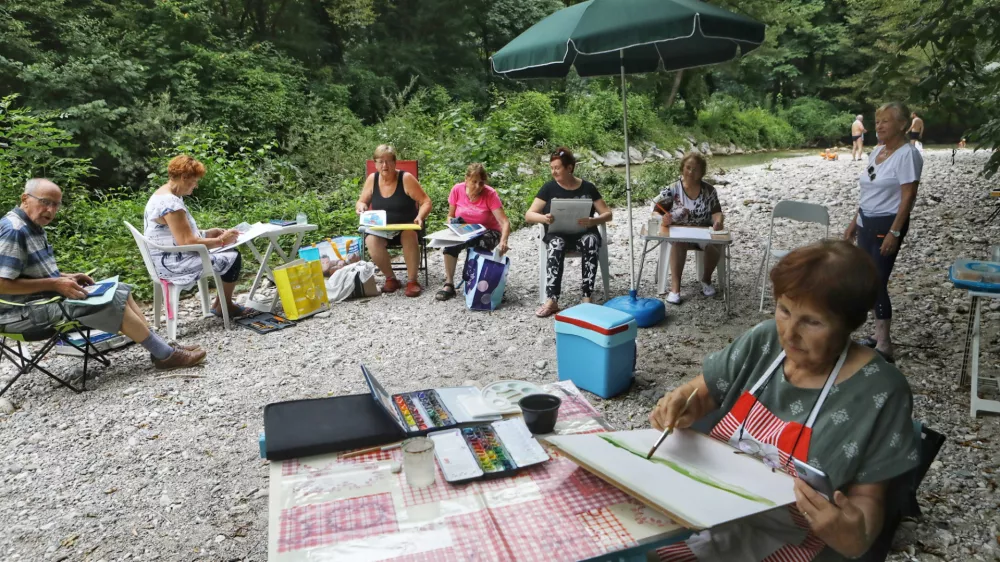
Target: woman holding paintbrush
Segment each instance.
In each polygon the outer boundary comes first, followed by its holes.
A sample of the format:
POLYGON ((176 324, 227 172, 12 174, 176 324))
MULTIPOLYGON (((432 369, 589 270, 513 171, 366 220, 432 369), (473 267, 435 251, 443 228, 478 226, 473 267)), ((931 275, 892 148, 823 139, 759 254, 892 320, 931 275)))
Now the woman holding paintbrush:
MULTIPOLYGON (((684 226, 711 226, 715 230, 722 230, 724 219, 720 202, 715 188, 703 180, 707 170, 707 161, 701 153, 690 152, 683 157, 680 164, 682 176, 676 183, 664 189, 653 201, 652 217, 660 219, 663 228, 673 225, 684 226)), ((705 296, 712 297, 717 293, 711 283, 711 277, 721 258, 720 247, 716 245, 676 242, 671 244, 670 259, 671 286, 665 301, 672 304, 681 304, 680 288, 681 278, 688 250, 697 249, 705 253, 704 276, 702 280, 702 291, 705 296)))
POLYGON ((863 323, 876 298, 879 282, 876 266, 864 251, 844 241, 825 241, 791 251, 769 273, 777 302, 775 318, 755 326, 723 350, 707 356, 702 374, 662 398, 649 417, 654 428, 685 428, 705 417, 718 421, 709 435, 732 445, 735 453, 753 456, 772 469, 797 475, 793 458, 825 473, 834 491, 828 499, 797 477, 794 483, 796 504, 723 525, 657 551, 661 560, 750 562, 763 560, 824 561, 858 557, 868 551, 882 529, 887 482, 917 466, 917 443, 911 420, 912 394, 904 376, 874 351, 852 341, 849 335, 863 323))

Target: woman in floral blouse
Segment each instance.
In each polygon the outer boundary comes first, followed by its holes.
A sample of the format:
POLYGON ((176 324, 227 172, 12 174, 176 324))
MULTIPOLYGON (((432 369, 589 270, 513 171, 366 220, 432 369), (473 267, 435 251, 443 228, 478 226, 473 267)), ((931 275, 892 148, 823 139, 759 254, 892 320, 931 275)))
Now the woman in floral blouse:
MULTIPOLYGON (((718 196, 714 187, 703 181, 707 168, 707 162, 702 154, 690 151, 681 161, 682 177, 674 184, 666 188, 655 198, 652 213, 653 217, 660 219, 663 226, 710 226, 717 230, 722 230, 724 218, 718 196)), ((670 261, 671 285, 666 301, 672 304, 681 304, 680 289, 681 278, 688 250, 697 248, 705 253, 704 276, 702 280, 702 291, 705 296, 712 297, 717 293, 711 283, 711 277, 722 255, 718 245, 682 243, 671 243, 670 261)))

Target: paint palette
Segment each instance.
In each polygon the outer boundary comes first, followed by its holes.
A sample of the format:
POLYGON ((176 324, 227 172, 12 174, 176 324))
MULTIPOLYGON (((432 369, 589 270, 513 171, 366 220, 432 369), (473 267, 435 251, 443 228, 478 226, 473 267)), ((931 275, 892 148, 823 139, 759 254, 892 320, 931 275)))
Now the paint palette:
POLYGON ((421 431, 458 425, 456 421, 435 390, 431 389, 408 393, 393 395, 392 399, 395 407, 401 416, 409 431, 421 431))
POLYGON ((489 406, 502 413, 520 413, 518 403, 521 398, 533 394, 540 394, 544 392, 538 385, 526 381, 510 380, 504 380, 489 385, 482 390, 483 399, 489 406))
POLYGON ((512 474, 522 468, 550 460, 548 455, 533 437, 520 417, 493 423, 438 432, 428 435, 435 442, 435 454, 446 482, 457 482, 481 478, 501 477, 512 474))

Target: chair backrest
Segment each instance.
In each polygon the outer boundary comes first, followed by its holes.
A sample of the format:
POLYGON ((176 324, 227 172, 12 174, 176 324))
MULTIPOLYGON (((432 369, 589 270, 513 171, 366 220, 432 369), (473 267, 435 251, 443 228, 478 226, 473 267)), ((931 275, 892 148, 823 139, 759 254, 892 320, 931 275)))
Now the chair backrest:
POLYGON ((829 213, 825 206, 821 205, 791 200, 783 200, 776 204, 772 212, 772 219, 777 218, 786 218, 798 221, 817 223, 825 226, 829 226, 829 213))
POLYGON ((136 228, 127 221, 123 221, 131 233, 136 242, 143 260, 151 279, 154 284, 157 283, 159 277, 155 269, 149 250, 146 239, 143 234, 139 232, 136 228))
MULTIPOLYGON (((418 165, 418 160, 397 160, 395 169, 404 171, 413 175, 417 179, 419 180, 418 165)), ((377 171, 376 170, 374 160, 366 160, 366 172, 365 177, 377 171)))

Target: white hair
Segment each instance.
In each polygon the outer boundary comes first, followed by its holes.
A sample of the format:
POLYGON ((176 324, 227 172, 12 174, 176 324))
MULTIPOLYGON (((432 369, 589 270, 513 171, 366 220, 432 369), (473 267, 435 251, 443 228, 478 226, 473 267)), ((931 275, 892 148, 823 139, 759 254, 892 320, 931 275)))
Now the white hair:
POLYGON ((856 116, 856 120, 860 121, 863 120, 863 115, 859 114, 856 116))
POLYGON ((24 188, 24 194, 34 195, 37 191, 40 188, 47 184, 54 186, 58 188, 56 184, 50 180, 45 178, 33 178, 26 181, 24 188))

